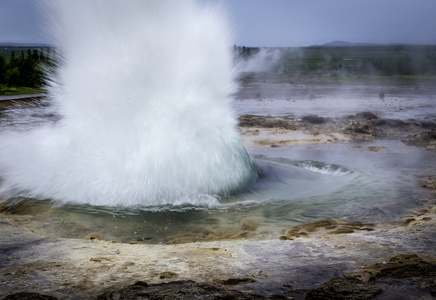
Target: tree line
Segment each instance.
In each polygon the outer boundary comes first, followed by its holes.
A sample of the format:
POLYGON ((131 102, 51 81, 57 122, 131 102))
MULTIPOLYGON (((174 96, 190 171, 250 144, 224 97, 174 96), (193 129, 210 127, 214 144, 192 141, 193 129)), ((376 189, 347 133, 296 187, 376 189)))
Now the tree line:
POLYGON ((257 54, 263 51, 262 59, 264 63, 274 64, 274 68, 269 68, 272 70, 278 70, 283 73, 306 72, 341 74, 378 75, 388 76, 403 75, 436 75, 436 46, 374 46, 352 47, 313 47, 291 48, 262 48, 239 46, 234 45, 234 54, 237 60, 251 60, 257 58, 257 54))
POLYGON ((50 58, 50 48, 45 49, 27 49, 26 53, 23 49, 18 55, 13 49, 8 57, 0 53, 0 85, 10 87, 27 87, 36 88, 41 87, 44 83, 44 69, 48 67, 52 64, 52 60, 50 58))

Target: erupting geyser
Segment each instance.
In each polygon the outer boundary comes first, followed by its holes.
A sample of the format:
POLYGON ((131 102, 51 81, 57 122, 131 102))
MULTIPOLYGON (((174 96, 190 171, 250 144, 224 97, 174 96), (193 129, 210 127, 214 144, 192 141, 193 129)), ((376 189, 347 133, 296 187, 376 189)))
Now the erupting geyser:
POLYGON ((66 202, 111 206, 178 204, 213 204, 217 199, 213 196, 231 193, 257 176, 256 167, 240 142, 230 104, 230 95, 235 89, 230 34, 220 9, 208 7, 194 1, 155 1, 76 0, 46 2, 45 9, 57 50, 61 58, 60 66, 50 79, 49 96, 62 118, 57 124, 27 131, 1 133, 0 142, 1 192, 9 197, 22 196, 66 202))

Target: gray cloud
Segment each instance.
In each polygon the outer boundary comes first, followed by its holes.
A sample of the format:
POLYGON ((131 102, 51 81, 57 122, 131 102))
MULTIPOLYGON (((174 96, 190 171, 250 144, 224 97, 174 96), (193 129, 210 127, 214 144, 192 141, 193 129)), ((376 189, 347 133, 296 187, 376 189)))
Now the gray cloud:
POLYGON ((0 0, 0 41, 19 42, 41 42, 45 40, 39 26, 40 22, 39 16, 35 8, 35 1, 27 0, 0 0))
POLYGON ((436 0, 385 0, 381 1, 377 0, 281 0, 224 0, 235 26, 238 43, 253 46, 304 46, 325 43, 334 40, 344 40, 352 42, 402 43, 436 44, 436 36, 434 32, 436 25, 436 0))
MULTIPOLYGON (((239 45, 254 46, 306 46, 316 44, 321 44, 335 40, 342 40, 353 42, 436 44, 436 36, 434 32, 436 28, 436 1, 432 0, 328 0, 222 0, 228 12, 235 31, 235 43, 239 45)), ((40 26, 41 20, 36 9, 37 0, 0 0, 0 41, 49 42, 42 31, 40 26)), ((213 2, 217 0, 200 0, 204 2, 213 2)))

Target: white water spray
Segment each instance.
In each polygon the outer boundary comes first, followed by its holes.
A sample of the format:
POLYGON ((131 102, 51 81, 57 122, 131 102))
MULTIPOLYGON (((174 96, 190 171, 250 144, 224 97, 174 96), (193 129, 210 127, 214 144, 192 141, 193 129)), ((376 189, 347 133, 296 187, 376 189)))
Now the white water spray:
POLYGON ((216 8, 205 7, 194 1, 97 0, 47 1, 52 34, 62 61, 49 87, 49 95, 63 117, 56 125, 25 132, 13 132, 3 133, 0 140, 0 175, 3 179, 1 189, 8 197, 20 195, 66 202, 111 206, 179 204, 212 204, 216 202, 215 195, 230 193, 256 177, 256 168, 240 142, 236 128, 236 122, 230 107, 230 95, 235 88, 230 35, 221 11, 216 8))

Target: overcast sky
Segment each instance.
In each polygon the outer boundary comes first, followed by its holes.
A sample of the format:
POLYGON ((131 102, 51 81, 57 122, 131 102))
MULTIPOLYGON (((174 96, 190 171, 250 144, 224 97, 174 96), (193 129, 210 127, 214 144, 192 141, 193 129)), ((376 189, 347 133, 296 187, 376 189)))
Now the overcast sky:
MULTIPOLYGON (((382 43, 397 43, 436 44, 436 0, 222 0, 228 12, 235 34, 235 44, 249 46, 307 46, 326 43, 337 40, 353 42, 382 43)), ((39 28, 39 17, 32 3, 39 0, 0 0, 0 41, 19 42, 48 42, 39 28)))

